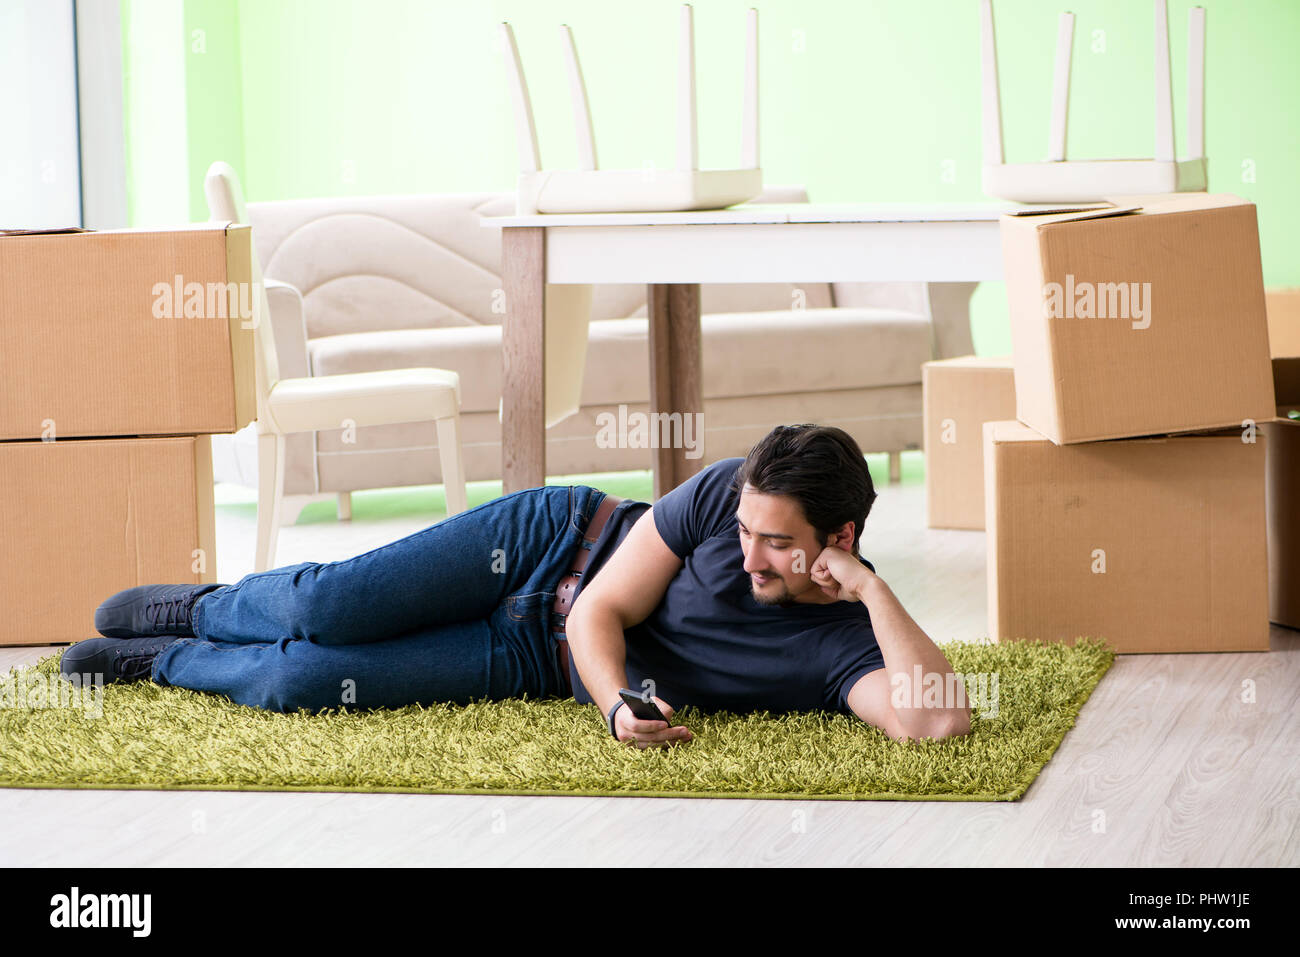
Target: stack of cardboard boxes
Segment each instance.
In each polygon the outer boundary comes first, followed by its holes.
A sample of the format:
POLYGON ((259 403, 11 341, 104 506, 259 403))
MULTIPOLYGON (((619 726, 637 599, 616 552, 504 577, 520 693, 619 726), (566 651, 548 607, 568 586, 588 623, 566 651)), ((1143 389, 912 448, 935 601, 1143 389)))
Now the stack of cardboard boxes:
POLYGON ((93 610, 114 591, 140 584, 217 581, 210 434, 235 432, 256 416, 250 234, 246 226, 200 225, 181 229, 0 234, 0 596, 0 645, 65 643, 95 636, 93 610))
MULTIPOLYGON (((1273 620, 1300 625, 1290 594, 1297 590, 1294 463, 1300 424, 1291 425, 1274 402, 1300 401, 1287 361, 1278 360, 1276 401, 1254 205, 1232 196, 1186 194, 1123 198, 1107 209, 1003 217, 1002 238, 1013 348, 1014 414, 983 420, 982 448, 984 523, 987 533, 990 637, 1073 641, 1085 635, 1106 639, 1120 653, 1268 650, 1271 576, 1273 620), (1266 504, 1266 472, 1275 473, 1266 504)), ((973 402, 936 393, 929 405, 972 411, 973 402)), ((947 452, 927 433, 927 476, 947 452)), ((953 378, 955 369, 931 369, 928 375, 953 378)), ((1005 403, 1005 381, 992 394, 1005 403)))

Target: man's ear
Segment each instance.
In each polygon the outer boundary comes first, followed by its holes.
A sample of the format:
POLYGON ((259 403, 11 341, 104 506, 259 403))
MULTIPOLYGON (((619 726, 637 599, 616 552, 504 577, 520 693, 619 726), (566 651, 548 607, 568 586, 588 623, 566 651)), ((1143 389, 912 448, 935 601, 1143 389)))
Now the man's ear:
POLYGON ((833 545, 851 553, 853 550, 855 527, 854 521, 848 521, 837 532, 833 532, 826 544, 828 547, 833 545))

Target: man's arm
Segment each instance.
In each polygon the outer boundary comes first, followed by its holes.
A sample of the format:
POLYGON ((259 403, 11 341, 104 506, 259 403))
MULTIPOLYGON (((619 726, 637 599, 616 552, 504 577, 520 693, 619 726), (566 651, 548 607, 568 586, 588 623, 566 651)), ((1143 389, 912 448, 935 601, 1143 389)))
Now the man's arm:
POLYGON ((814 565, 812 577, 828 593, 834 589, 842 600, 860 600, 868 609, 874 634, 886 666, 861 677, 850 690, 846 702, 859 718, 885 731, 891 738, 942 738, 970 733, 970 709, 968 703, 946 700, 955 681, 953 668, 942 652, 908 614, 886 583, 846 551, 827 547, 814 565), (925 707, 926 681, 937 682, 946 693, 940 695, 939 707, 925 707), (921 683, 915 681, 919 667, 921 683), (895 704, 895 691, 902 700, 895 704))
MULTIPOLYGON (((652 507, 645 512, 592 581, 583 587, 566 621, 569 650, 582 681, 602 713, 607 713, 619 699, 618 690, 627 686, 625 630, 645 620, 661 601, 669 584, 685 563, 664 542, 654 523, 652 507)), ((644 722, 645 726, 637 735, 638 741, 672 741, 681 737, 681 729, 653 730, 658 722, 644 722)))
POLYGON ((948 701, 946 693, 940 695, 940 707, 924 707, 925 681, 938 681, 944 690, 954 687, 953 669, 946 657, 910 616, 884 581, 865 568, 869 576, 859 590, 859 599, 868 608, 875 636, 885 661, 885 667, 858 680, 848 696, 849 707, 858 715, 882 716, 887 711, 893 718, 882 727, 894 739, 929 737, 938 739, 970 732, 970 708, 959 701, 948 701), (899 691, 903 706, 895 705, 895 691, 899 691), (923 682, 917 687, 917 665, 923 682))

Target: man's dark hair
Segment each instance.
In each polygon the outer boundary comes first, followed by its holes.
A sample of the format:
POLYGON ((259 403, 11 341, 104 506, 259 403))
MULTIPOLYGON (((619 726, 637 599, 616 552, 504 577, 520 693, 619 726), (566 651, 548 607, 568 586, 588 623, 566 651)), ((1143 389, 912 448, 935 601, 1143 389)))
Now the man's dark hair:
POLYGON ((735 475, 732 489, 739 493, 747 483, 753 490, 764 494, 790 496, 799 503, 805 519, 815 530, 821 543, 850 520, 856 523, 852 551, 857 556, 863 526, 877 495, 862 452, 854 439, 841 428, 805 424, 778 426, 753 447, 735 475))

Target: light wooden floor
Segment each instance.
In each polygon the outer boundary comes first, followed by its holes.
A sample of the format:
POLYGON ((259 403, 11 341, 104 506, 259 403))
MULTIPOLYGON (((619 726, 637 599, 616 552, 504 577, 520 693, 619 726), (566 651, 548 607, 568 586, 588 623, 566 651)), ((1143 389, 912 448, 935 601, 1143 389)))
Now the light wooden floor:
MULTIPOLYGON (((1270 654, 1122 656, 1101 683, 1063 744, 1022 800, 1014 803, 855 802, 199 792, 0 790, 0 865, 181 865, 616 864, 633 858, 643 865, 809 865, 1294 866, 1300 863, 1300 632, 1274 627, 1270 654), (1257 704, 1241 704, 1240 688, 1247 677, 1257 685, 1257 704)), ((914 484, 882 488, 862 548, 927 633, 937 640, 982 638, 985 628, 984 534, 924 529, 924 490, 914 484)), ((415 514, 372 522, 302 524, 283 531, 276 563, 346 558, 426 526, 430 516, 415 514)), ((251 569, 253 515, 222 507, 218 511, 219 580, 231 583, 251 569)), ((0 649, 0 668, 38 660, 50 649, 0 649)))

